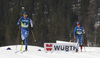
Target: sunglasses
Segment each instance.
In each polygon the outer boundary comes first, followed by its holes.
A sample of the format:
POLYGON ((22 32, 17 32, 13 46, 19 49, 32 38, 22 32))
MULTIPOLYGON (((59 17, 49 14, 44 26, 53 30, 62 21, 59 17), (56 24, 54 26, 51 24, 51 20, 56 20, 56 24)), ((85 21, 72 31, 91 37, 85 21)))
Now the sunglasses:
POLYGON ((76 24, 79 26, 81 24, 76 24))
POLYGON ((26 16, 28 15, 23 15, 26 16))

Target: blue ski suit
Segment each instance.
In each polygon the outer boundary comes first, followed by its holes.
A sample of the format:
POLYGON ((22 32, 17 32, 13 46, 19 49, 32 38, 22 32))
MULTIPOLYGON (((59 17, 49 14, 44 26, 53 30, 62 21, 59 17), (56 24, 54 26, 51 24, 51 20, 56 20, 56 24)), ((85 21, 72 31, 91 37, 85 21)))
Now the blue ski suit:
POLYGON ((27 16, 27 20, 26 18, 25 20, 23 15, 19 20, 17 24, 18 25, 20 25, 21 22, 21 36, 22 40, 25 40, 25 46, 29 45, 28 44, 28 38, 27 40, 29 32, 29 28, 28 27, 30 22, 31 27, 33 27, 33 23, 31 19, 28 17, 27 16))
POLYGON ((76 49, 77 48, 78 50, 79 45, 79 41, 81 46, 83 44, 82 41, 83 40, 82 36, 85 32, 84 28, 83 28, 81 25, 79 29, 77 25, 74 30, 74 37, 76 37, 77 41, 76 49))

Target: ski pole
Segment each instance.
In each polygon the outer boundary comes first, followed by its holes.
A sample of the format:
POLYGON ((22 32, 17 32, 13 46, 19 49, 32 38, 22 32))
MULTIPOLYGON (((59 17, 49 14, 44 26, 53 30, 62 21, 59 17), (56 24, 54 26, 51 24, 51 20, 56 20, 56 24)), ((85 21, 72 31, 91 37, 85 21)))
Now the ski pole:
POLYGON ((85 45, 84 36, 83 34, 83 39, 84 51, 87 51, 85 49, 85 45))
MULTIPOLYGON (((18 37, 17 37, 17 41, 19 37, 19 33, 20 33, 20 25, 19 24, 18 37)), ((16 50, 17 50, 17 43, 16 43, 16 50)), ((17 42, 18 42, 18 41, 17 42)))
POLYGON ((83 39, 84 49, 84 51, 86 51, 85 48, 85 43, 83 39))
POLYGON ((36 41, 33 31, 31 30, 35 43, 36 41))

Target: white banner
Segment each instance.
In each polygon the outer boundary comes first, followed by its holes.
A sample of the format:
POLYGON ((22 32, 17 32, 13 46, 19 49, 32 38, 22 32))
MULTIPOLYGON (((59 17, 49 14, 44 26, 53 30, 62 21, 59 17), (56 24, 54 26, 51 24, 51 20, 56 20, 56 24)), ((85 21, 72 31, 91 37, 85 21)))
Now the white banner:
POLYGON ((75 51, 76 47, 75 48, 75 44, 65 43, 44 43, 44 48, 45 52, 49 52, 60 51, 75 51))

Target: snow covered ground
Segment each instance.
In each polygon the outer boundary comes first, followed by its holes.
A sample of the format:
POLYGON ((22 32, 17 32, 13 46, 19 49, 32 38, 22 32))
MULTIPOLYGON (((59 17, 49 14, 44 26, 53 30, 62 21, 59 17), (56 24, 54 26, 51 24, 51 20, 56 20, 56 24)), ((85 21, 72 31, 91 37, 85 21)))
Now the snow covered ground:
MULTIPOLYGON (((17 45, 17 49, 16 50, 16 45, 11 45, 11 46, 0 47, 0 58, 100 58, 100 47, 85 47, 85 51, 86 50, 85 52, 83 48, 83 52, 77 52, 79 53, 73 52, 58 51, 60 52, 57 51, 52 53, 49 53, 51 52, 45 53, 44 48, 36 46, 28 46, 28 51, 26 52, 20 53, 22 52, 18 52, 16 51, 19 51, 21 46, 22 45, 17 45), (5 50, 9 47, 13 50, 5 50), (38 51, 38 49, 41 49, 43 51, 38 51), (16 54, 15 52, 16 52, 17 52, 16 54)), ((24 46, 23 49, 24 51, 24 46)))

